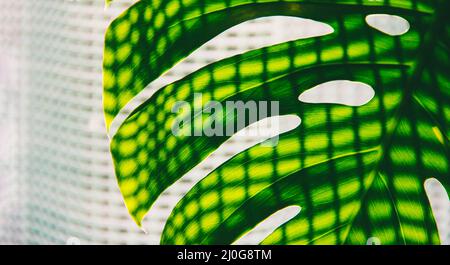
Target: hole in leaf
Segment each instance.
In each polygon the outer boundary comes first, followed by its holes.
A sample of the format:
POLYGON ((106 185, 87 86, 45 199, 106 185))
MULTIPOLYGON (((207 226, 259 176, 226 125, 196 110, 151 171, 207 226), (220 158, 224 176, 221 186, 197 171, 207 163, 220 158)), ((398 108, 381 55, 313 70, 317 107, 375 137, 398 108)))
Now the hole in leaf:
POLYGON ((382 32, 392 36, 397 36, 401 35, 405 33, 409 30, 410 26, 409 22, 405 19, 399 16, 384 14, 374 14, 366 16, 366 21, 368 25, 382 32))
POLYGON ((301 123, 301 119, 296 115, 285 115, 281 116, 277 116, 269 117, 262 119, 257 122, 253 123, 234 134, 231 139, 239 141, 256 141, 260 142, 277 136, 285 132, 290 131, 298 127, 301 123))
POLYGON ((211 61, 215 61, 252 50, 290 41, 301 39, 321 36, 333 33, 334 29, 329 25, 325 23, 309 19, 285 16, 269 16, 246 21, 230 28, 206 43, 187 58, 195 59, 195 57, 208 56, 207 50, 213 48, 214 53, 210 51, 211 61))
POLYGON ((335 80, 337 81, 332 81, 321 84, 314 87, 301 93, 298 99, 303 102, 308 103, 332 103, 345 105, 352 106, 361 106, 367 103, 374 97, 375 93, 372 87, 364 83, 345 80, 335 80))
POLYGON ((261 222, 251 230, 245 234, 233 243, 235 245, 256 245, 258 244, 271 234, 279 227, 287 222, 296 216, 300 213, 301 207, 294 205, 283 208, 276 212, 261 222))
POLYGON ((321 36, 333 33, 334 29, 328 24, 314 20, 295 17, 283 16, 269 16, 246 21, 230 28, 223 32, 204 44, 158 79, 168 83, 177 80, 180 76, 187 75, 211 63, 219 61, 226 58, 253 50, 299 39, 303 39, 321 36))
POLYGON ((450 223, 450 208, 449 197, 445 189, 441 183, 437 179, 433 178, 430 178, 425 181, 424 186, 429 200, 431 205, 433 214, 435 218, 440 238, 442 244, 450 244, 448 236, 450 233, 450 229, 448 225, 446 225, 450 223))

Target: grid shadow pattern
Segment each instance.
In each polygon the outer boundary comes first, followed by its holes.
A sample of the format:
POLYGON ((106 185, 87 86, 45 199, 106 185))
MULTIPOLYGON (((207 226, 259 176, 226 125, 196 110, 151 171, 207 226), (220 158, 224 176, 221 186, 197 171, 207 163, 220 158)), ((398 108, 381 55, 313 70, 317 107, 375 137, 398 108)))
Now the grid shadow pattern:
MULTIPOLYGON (((177 205, 167 223, 161 242, 170 244, 231 243, 274 212, 292 204, 303 207, 300 214, 276 230, 262 243, 293 244, 364 244, 369 237, 376 236, 385 244, 439 244, 436 227, 423 185, 427 178, 436 177, 448 191, 448 134, 446 123, 448 119, 448 75, 434 65, 448 66, 448 58, 418 56, 419 48, 429 50, 437 42, 440 46, 432 52, 442 55, 448 48, 447 25, 440 16, 432 17, 422 12, 411 12, 420 9, 420 1, 411 1, 411 9, 399 13, 412 24, 409 32, 401 36, 393 37, 374 30, 365 23, 365 13, 358 9, 327 16, 326 22, 335 29, 335 33, 322 37, 290 42, 253 51, 214 63, 160 90, 129 115, 112 140, 111 147, 120 187, 129 211, 138 225, 159 194, 222 144, 228 137, 181 137, 171 134, 171 127, 176 115, 170 111, 175 101, 184 101, 195 107, 193 93, 203 93, 203 102, 232 100, 280 101, 280 114, 296 114, 302 118, 302 126, 281 136, 277 147, 254 146, 225 163, 195 186, 177 205), (338 79, 345 79, 367 83, 375 89, 375 97, 367 104, 359 108, 334 104, 308 104, 297 101, 299 94, 316 85, 338 79), (421 102, 421 93, 426 95, 426 103, 421 102)), ((226 124, 235 123, 238 115, 220 113, 226 124)), ((111 72, 119 82, 122 69, 111 68, 111 72)), ((118 112, 121 104, 113 103, 106 96, 105 103, 111 103, 118 112)), ((122 95, 121 88, 115 86, 116 93, 122 95)), ((115 112, 105 108, 106 116, 115 112)), ((206 122, 212 117, 204 116, 201 121, 206 122)), ((137 92, 127 91, 130 97, 137 92)), ((137 82, 144 80, 138 76, 137 82)))

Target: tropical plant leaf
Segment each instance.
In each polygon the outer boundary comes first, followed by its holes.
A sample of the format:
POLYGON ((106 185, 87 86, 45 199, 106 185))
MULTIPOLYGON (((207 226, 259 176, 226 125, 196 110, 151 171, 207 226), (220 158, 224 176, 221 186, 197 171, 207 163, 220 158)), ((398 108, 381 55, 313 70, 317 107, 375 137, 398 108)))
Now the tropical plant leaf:
POLYGON ((184 0, 148 1, 144 0, 136 3, 115 19, 106 32, 104 58, 104 106, 106 122, 108 130, 113 119, 126 104, 152 81, 203 44, 225 30, 244 21, 265 16, 278 15, 295 16, 327 21, 337 15, 381 13, 413 14, 419 12, 431 12, 428 1, 411 1, 395 0, 386 5, 382 2, 367 0, 334 0, 330 1, 316 0, 312 1, 286 0, 210 0, 206 1, 184 0))
MULTIPOLYGON (((106 36, 104 67, 105 81, 105 113, 108 126, 113 118, 124 105, 150 82, 206 41, 231 26, 252 18, 270 15, 290 15, 316 19, 329 24, 336 32, 322 37, 294 41, 252 51, 211 64, 188 76, 161 89, 129 115, 112 139, 111 149, 119 185, 129 211, 138 224, 161 193, 221 145, 228 137, 174 136, 170 128, 179 115, 171 111, 175 101, 185 101, 193 108, 198 106, 193 93, 202 93, 205 108, 208 100, 223 101, 280 101, 280 115, 295 114, 302 118, 301 126, 281 136, 275 147, 255 146, 239 154, 215 170, 195 186, 176 206, 164 229, 161 243, 231 243, 276 211, 291 205, 302 206, 300 214, 277 229, 262 243, 293 244, 362 244, 375 235, 385 244, 439 244, 436 227, 423 185, 426 178, 435 177, 449 190, 448 165, 449 157, 448 142, 450 134, 447 123, 450 118, 448 60, 450 25, 441 12, 449 5, 444 1, 393 1, 389 4, 369 1, 228 1, 209 1, 207 5, 195 0, 166 18, 163 23, 156 23, 158 15, 169 9, 154 7, 179 1, 152 2, 142 1, 133 6, 112 23, 106 36), (373 86, 375 97, 364 106, 356 107, 334 104, 310 104, 297 101, 301 93, 324 82, 344 79, 362 82, 373 86), (387 13, 404 17, 410 22, 411 30, 400 36, 390 36, 371 27, 366 23, 365 16, 374 13, 387 13), (167 31, 190 21, 197 21, 172 36, 167 31), (141 18, 148 10, 155 10, 145 22, 141 18), (161 39, 170 39, 170 45, 157 46, 161 39), (144 36, 150 28, 155 35, 144 36), (133 44, 133 34, 139 41, 133 44), (141 60, 134 60, 136 54, 141 60)), ((236 113, 187 117, 193 124, 219 118, 226 124, 236 123, 236 113)))

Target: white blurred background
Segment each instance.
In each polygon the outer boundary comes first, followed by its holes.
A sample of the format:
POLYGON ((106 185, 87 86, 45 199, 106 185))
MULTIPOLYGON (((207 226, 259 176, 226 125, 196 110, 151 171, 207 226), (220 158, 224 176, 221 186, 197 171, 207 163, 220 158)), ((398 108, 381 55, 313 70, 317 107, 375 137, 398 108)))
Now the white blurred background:
MULTIPOLYGON (((101 100, 103 35, 110 21, 131 4, 131 0, 117 0, 109 8, 105 9, 103 0, 0 0, 0 244, 157 244, 166 218, 177 201, 195 182, 237 151, 252 144, 255 139, 237 139, 230 141, 211 157, 186 175, 182 180, 162 195, 144 222, 145 233, 136 226, 127 213, 114 176, 103 119, 101 100)), ((251 49, 292 39, 316 35, 320 32, 326 32, 326 28, 312 21, 274 17, 245 23, 222 34, 204 46, 161 78, 156 81, 133 102, 135 106, 164 84, 175 80, 212 61, 251 49)), ((443 243, 450 243, 450 211, 446 193, 438 183, 432 182, 428 184, 443 243)))

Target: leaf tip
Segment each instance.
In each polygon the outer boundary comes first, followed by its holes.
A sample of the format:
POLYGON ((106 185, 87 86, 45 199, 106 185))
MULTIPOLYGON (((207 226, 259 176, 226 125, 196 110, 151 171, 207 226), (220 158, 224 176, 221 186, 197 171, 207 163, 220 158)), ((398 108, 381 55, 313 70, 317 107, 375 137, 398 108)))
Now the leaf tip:
POLYGON ((142 215, 138 215, 130 211, 129 212, 131 217, 138 227, 140 229, 145 233, 148 234, 147 230, 143 227, 142 223, 143 217, 142 215))

